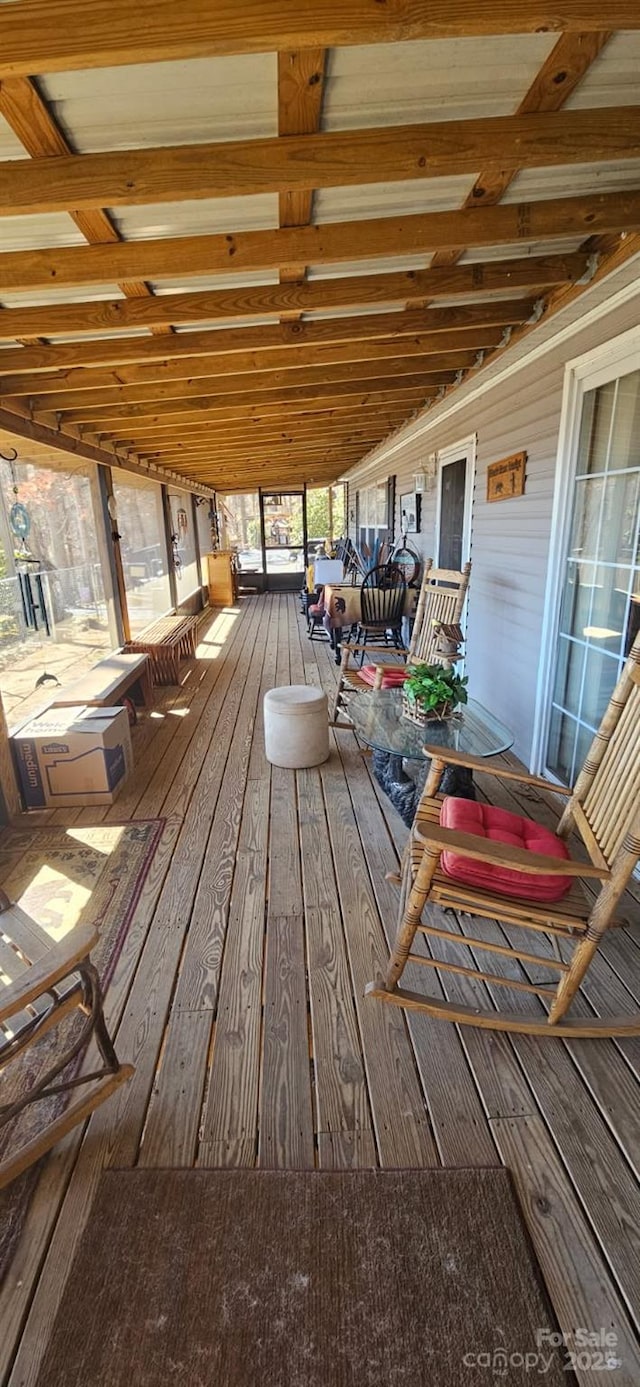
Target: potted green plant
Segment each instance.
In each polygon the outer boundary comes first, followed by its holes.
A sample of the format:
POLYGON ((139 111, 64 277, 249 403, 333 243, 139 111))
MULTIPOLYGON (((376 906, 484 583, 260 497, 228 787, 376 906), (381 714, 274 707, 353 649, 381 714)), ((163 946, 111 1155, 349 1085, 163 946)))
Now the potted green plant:
POLYGON ((420 664, 412 666, 403 686, 403 715, 419 723, 429 720, 440 720, 450 717, 458 706, 467 703, 467 678, 459 676, 453 667, 446 667, 436 664, 420 664))

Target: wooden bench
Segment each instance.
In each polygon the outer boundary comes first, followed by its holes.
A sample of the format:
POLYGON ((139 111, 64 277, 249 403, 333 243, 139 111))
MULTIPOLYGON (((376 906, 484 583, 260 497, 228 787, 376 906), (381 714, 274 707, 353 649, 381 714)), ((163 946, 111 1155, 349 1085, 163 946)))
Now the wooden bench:
POLYGON ((181 659, 195 656, 198 617, 177 615, 162 618, 144 630, 138 637, 127 643, 126 650, 147 654, 151 658, 154 681, 159 684, 179 683, 179 664, 181 659))
POLYGON ((66 707, 80 705, 108 707, 118 704, 131 690, 138 693, 140 702, 147 707, 152 704, 152 684, 149 658, 145 653, 115 652, 94 666, 86 675, 62 689, 52 702, 51 707, 66 707))

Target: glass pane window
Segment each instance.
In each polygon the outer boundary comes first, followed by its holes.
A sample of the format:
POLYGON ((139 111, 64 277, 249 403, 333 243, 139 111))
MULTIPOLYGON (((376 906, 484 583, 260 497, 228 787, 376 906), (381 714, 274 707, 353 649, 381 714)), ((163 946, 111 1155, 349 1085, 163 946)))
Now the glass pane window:
POLYGON ((359 534, 358 538, 360 545, 366 545, 370 551, 376 541, 383 538, 389 529, 388 504, 388 488, 386 480, 359 491, 359 534))
POLYGON ((218 500, 221 522, 221 536, 223 547, 237 550, 239 570, 245 573, 263 573, 263 561, 259 497, 257 493, 241 493, 218 496, 218 500))
POLYGON ((262 496, 266 568, 267 574, 286 576, 292 574, 302 574, 305 564, 303 544, 304 530, 304 493, 269 493, 262 496))
POLYGON ((583 396, 568 542, 563 574, 547 756, 548 769, 567 783, 573 783, 595 729, 599 724, 640 623, 640 585, 638 569, 640 522, 640 370, 586 392, 583 396))
POLYGON ((97 487, 97 468, 69 456, 69 465, 54 467, 26 460, 28 445, 20 443, 18 455, 13 462, 0 458, 0 686, 9 723, 13 727, 51 700, 52 684, 40 682, 42 674, 54 675, 62 683, 72 682, 118 644, 107 545, 97 487))
MULTIPOLYGON (((200 573, 202 586, 208 586, 208 575, 207 554, 213 550, 212 513, 213 500, 206 498, 199 501, 196 507, 197 536, 200 559, 200 573)), ((215 521, 215 512, 213 516, 215 521)))
POLYGON ((122 475, 113 475, 113 487, 117 510, 117 519, 131 632, 134 637, 159 617, 172 610, 172 604, 164 524, 161 489, 157 484, 127 473, 126 481, 122 475))
POLYGON ((178 605, 200 587, 200 578, 191 493, 169 490, 168 495, 170 512, 174 567, 176 573, 178 605))

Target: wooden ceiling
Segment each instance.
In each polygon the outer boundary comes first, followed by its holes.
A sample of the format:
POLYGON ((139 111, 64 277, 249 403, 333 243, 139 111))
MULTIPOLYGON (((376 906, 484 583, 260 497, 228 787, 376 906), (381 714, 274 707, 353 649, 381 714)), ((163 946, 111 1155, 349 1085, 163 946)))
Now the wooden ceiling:
MULTIPOLYGON (((169 0, 25 0, 0 6, 0 114, 9 152, 0 167, 0 426, 44 445, 56 441, 73 453, 224 490, 334 480, 406 420, 477 371, 515 339, 640 248, 640 91, 624 85, 624 30, 635 43, 640 24, 638 0, 607 5, 605 32, 601 4, 564 3, 561 17, 544 3, 471 5, 460 0, 311 0, 169 0), (74 94, 73 75, 110 68, 115 102, 153 66, 177 63, 187 105, 192 61, 240 54, 272 54, 277 129, 267 135, 192 139, 168 144, 130 129, 99 146, 74 125, 74 101, 56 99, 56 80, 74 94), (400 43, 406 73, 412 50, 422 56, 426 39, 445 90, 438 116, 398 123, 403 81, 375 111, 375 121, 341 115, 330 93, 339 49, 354 44, 356 64, 371 62, 368 45, 400 43), (513 55, 544 51, 543 59, 523 78, 509 71, 507 112, 486 114, 486 91, 471 116, 456 115, 445 76, 452 62, 473 81, 480 57, 511 35, 526 35, 513 55), (244 212, 222 232, 175 232, 184 209, 203 203, 243 209, 261 196, 277 198, 277 222, 253 230, 244 212), (161 210, 172 230, 128 237, 126 217, 147 207, 152 231, 161 210), (357 214, 328 220, 317 199, 338 197, 353 188, 357 214), (378 189, 386 215, 373 215, 365 199, 378 189), (539 177, 533 193, 514 201, 520 181, 539 177)), ((162 106, 161 82, 148 98, 162 106)), ((389 50, 378 50, 381 74, 389 50)))

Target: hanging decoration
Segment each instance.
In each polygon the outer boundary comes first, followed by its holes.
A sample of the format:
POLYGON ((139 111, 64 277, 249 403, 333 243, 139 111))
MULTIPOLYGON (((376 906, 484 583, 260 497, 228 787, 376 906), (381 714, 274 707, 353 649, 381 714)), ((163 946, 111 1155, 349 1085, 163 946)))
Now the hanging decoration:
POLYGON ((177 512, 177 525, 180 535, 184 537, 187 533, 188 529, 188 517, 186 509, 180 507, 177 512))
POLYGON ((17 450, 11 448, 9 453, 0 452, 0 458, 9 464, 12 482, 12 492, 15 499, 9 511, 9 522, 12 533, 19 542, 19 546, 15 556, 26 556, 28 552, 26 544, 31 528, 31 521, 27 508, 19 499, 19 486, 15 466, 18 456, 17 450))
POLYGON ((218 515, 214 506, 213 501, 211 501, 208 513, 208 519, 210 527, 211 537, 211 545, 213 552, 220 548, 220 535, 218 515))
POLYGON ((16 501, 11 507, 9 515, 10 524, 13 534, 19 539, 24 542, 28 537, 31 527, 31 521, 26 507, 20 502, 16 501))
POLYGON ((179 537, 177 533, 172 533, 170 538, 171 542, 172 560, 173 566, 177 576, 180 577, 182 568, 182 561, 179 550, 179 537))

